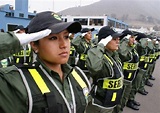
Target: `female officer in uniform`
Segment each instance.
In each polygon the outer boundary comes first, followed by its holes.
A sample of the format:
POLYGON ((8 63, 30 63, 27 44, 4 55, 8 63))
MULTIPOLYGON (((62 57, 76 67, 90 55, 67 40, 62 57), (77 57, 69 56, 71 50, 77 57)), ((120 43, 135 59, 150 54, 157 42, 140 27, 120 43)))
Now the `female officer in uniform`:
POLYGON ((76 50, 79 55, 79 59, 77 63, 78 66, 84 71, 88 78, 89 75, 88 70, 85 64, 86 59, 88 50, 92 47, 94 46, 94 45, 91 40, 92 38, 92 31, 94 31, 94 28, 90 29, 88 28, 83 28, 81 31, 82 34, 79 36, 78 36, 74 39, 73 39, 72 43, 76 50))
POLYGON ((0 98, 1 96, 0 107, 1 105, 0 112, 3 113, 11 113, 9 112, 16 113, 84 113, 87 103, 88 91, 89 83, 86 76, 82 72, 77 66, 73 68, 66 64, 69 57, 70 45, 69 37, 68 36, 70 32, 77 32, 81 30, 81 25, 77 22, 63 22, 59 16, 55 13, 50 11, 45 11, 47 12, 42 12, 37 14, 31 21, 28 26, 28 33, 32 33, 40 31, 44 29, 51 29, 51 33, 47 36, 35 42, 31 42, 31 46, 33 50, 37 55, 37 62, 31 65, 14 66, 6 68, 0 69, 0 98))
POLYGON ((87 67, 91 74, 90 74, 93 79, 93 85, 91 93, 92 97, 92 102, 90 102, 87 108, 87 113, 112 113, 114 107, 118 104, 121 97, 123 84, 123 76, 121 66, 121 64, 117 55, 115 52, 118 48, 119 42, 119 36, 123 35, 114 31, 114 30, 107 26, 105 26, 101 28, 98 34, 98 40, 99 42, 97 46, 95 46, 89 50, 88 50, 86 62, 87 67))
POLYGON ((115 109, 115 113, 121 113, 126 105, 127 101, 129 102, 128 103, 127 106, 133 109, 137 110, 139 109, 138 106, 139 103, 135 101, 134 100, 134 104, 132 100, 132 102, 128 101, 129 96, 132 88, 132 85, 133 81, 135 78, 138 67, 139 61, 139 56, 136 50, 135 49, 135 35, 136 37, 137 33, 135 33, 127 29, 123 31, 123 36, 121 36, 121 39, 118 52, 120 58, 123 66, 122 65, 123 69, 124 80, 123 84, 124 83, 123 93, 120 103, 115 109))

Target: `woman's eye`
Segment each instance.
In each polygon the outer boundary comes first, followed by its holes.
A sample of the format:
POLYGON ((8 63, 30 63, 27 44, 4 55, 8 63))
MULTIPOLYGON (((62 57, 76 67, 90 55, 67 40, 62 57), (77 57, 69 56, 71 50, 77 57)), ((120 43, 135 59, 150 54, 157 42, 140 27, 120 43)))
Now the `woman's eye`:
POLYGON ((68 35, 63 37, 65 37, 67 39, 70 37, 68 35))
POLYGON ((52 40, 56 40, 58 38, 55 36, 53 36, 48 39, 52 40))

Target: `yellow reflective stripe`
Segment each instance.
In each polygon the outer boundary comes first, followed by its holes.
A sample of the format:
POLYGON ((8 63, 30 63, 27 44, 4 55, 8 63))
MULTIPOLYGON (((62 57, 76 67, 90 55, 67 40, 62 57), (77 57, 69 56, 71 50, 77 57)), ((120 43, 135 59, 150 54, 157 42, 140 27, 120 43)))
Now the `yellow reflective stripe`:
POLYGON ((123 84, 123 77, 121 77, 117 79, 104 79, 103 82, 103 87, 102 85, 103 89, 118 89, 122 88, 123 84))
POLYGON ((132 74, 133 73, 129 73, 128 78, 131 78, 132 74))
POLYGON ((144 68, 146 68, 148 64, 146 63, 144 66, 144 68))
POLYGON ((72 51, 70 51, 70 54, 72 54, 72 51))
POLYGON ((145 62, 149 62, 149 57, 145 57, 145 62))
POLYGON ((71 45, 70 50, 75 50, 74 46, 72 46, 71 45))
POLYGON ((87 55, 85 54, 81 54, 80 59, 82 60, 86 60, 87 55))
MULTIPOLYGON (((24 57, 24 55, 18 55, 14 55, 14 56, 19 57, 24 57)), ((27 56, 31 56, 29 55, 25 55, 25 56, 29 57, 27 56)))
MULTIPOLYGON (((13 54, 13 56, 24 56, 24 51, 23 49, 22 51, 16 54, 13 54)), ((31 52, 31 50, 26 50, 26 55, 25 56, 29 56, 31 52)))
POLYGON ((86 48, 88 48, 88 44, 86 42, 85 44, 86 48))
POLYGON ((17 58, 16 61, 16 63, 19 63, 19 60, 21 59, 17 58))
POLYGON ((29 57, 29 62, 31 62, 31 57, 29 57))
MULTIPOLYGON (((81 87, 83 89, 87 88, 87 85, 86 84, 75 70, 73 70, 72 73, 73 76, 78 83, 81 87)), ((86 96, 88 95, 88 91, 87 91, 85 92, 84 92, 86 96)))
POLYGON ((75 50, 74 46, 71 46, 70 50, 70 54, 74 53, 73 52, 74 50, 75 52, 75 50))
POLYGON ((112 97, 111 101, 115 101, 117 96, 117 93, 115 91, 112 96, 112 97))
POLYGON ((108 59, 111 64, 112 66, 113 64, 113 63, 110 59, 105 53, 104 56, 108 59))
POLYGON ((42 94, 49 92, 50 92, 50 91, 46 84, 36 69, 28 69, 33 78, 40 90, 41 90, 42 94))
POLYGON ((150 58, 154 58, 155 56, 155 54, 150 54, 149 56, 150 58))
POLYGON ((152 59, 149 61, 152 62, 154 60, 152 59))
POLYGON ((137 70, 138 68, 138 63, 132 63, 124 62, 123 67, 123 69, 130 70, 137 70))
POLYGON ((77 82, 78 82, 82 89, 87 87, 86 83, 85 83, 75 70, 73 70, 72 73, 73 76, 77 82))
POLYGON ((145 56, 141 56, 140 61, 144 61, 145 60, 145 56))

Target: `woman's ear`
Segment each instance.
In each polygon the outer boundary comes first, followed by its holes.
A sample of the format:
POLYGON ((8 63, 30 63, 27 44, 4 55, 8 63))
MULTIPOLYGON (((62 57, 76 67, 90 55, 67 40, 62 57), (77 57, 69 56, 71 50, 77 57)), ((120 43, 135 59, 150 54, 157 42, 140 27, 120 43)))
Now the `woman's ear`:
POLYGON ((37 54, 38 52, 38 44, 34 42, 30 42, 31 47, 33 51, 37 54))

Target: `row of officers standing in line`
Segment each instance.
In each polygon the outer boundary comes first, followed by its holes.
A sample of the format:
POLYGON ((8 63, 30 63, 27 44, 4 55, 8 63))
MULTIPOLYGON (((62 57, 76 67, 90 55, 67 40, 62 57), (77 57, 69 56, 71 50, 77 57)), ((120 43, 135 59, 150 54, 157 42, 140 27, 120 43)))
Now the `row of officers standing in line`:
MULTIPOLYGON (((150 79, 154 80, 155 79, 152 75, 155 67, 156 61, 160 55, 159 53, 160 47, 159 38, 151 35, 147 35, 143 33, 135 32, 129 30, 125 30, 121 33, 118 33, 108 26, 105 26, 100 29, 97 35, 97 43, 92 43, 91 36, 92 38, 92 31, 95 29, 84 28, 81 30, 81 34, 75 37, 73 33, 74 29, 70 27, 71 23, 67 28, 65 23, 63 26, 63 30, 67 29, 71 33, 70 38, 71 47, 70 48, 70 57, 68 62, 72 67, 76 67, 76 71, 73 71, 73 77, 69 78, 67 83, 64 79, 63 84, 66 85, 69 81, 69 86, 65 88, 63 94, 59 92, 64 88, 59 88, 60 84, 59 81, 55 80, 55 88, 54 92, 56 97, 59 93, 63 96, 63 100, 59 95, 58 98, 60 102, 64 100, 65 104, 60 105, 55 109, 57 105, 52 100, 54 96, 42 91, 44 90, 39 87, 42 92, 47 100, 45 104, 37 103, 37 107, 34 102, 39 100, 43 101, 45 99, 40 95, 32 95, 28 96, 29 100, 33 98, 33 110, 31 104, 29 107, 28 113, 37 113, 35 112, 44 113, 53 113, 58 110, 58 113, 62 111, 65 113, 84 113, 82 112, 91 113, 122 113, 125 106, 127 106, 135 110, 139 110, 140 103, 135 100, 135 97, 138 92, 144 95, 148 94, 144 87, 145 85, 152 86, 153 84, 149 81, 150 79), (84 72, 90 82, 91 87, 92 88, 88 90, 89 85, 87 84, 85 76, 82 74, 83 72, 84 72), (47 106, 44 110, 41 109, 40 105, 47 106), (77 69, 79 73, 80 73, 84 76, 76 75, 77 69), (85 100, 81 94, 83 89, 85 100), (72 82, 76 85, 71 86, 72 82), (81 69, 84 71, 81 73, 81 69), (72 103, 69 105, 66 103, 72 103)), ((26 47, 23 47, 22 51, 11 56, 15 58, 15 60, 12 64, 16 65, 29 75, 29 74, 21 64, 26 65, 31 64, 34 60, 32 54, 31 49, 27 50, 26 47), (31 60, 27 60, 27 56, 31 58, 31 60), (22 62, 18 62, 22 60, 23 58, 22 62)), ((57 16, 50 12, 45 12, 40 14, 40 16, 35 17, 39 19, 41 16, 42 18, 40 19, 47 23, 44 29, 49 25, 47 19, 53 20, 52 24, 60 22, 56 20, 57 16), (44 15, 50 15, 50 13, 53 14, 50 18, 43 18, 43 14, 44 15)), ((42 67, 40 66, 37 71, 45 75, 48 69, 49 68, 43 68, 45 64, 42 63, 42 67)), ((38 21, 35 18, 30 24, 29 28, 30 28, 30 33, 34 33, 36 29, 31 29, 35 24, 34 21, 38 21)), ((23 94, 22 89, 25 91, 22 86, 21 92, 19 87, 14 83, 9 85, 14 86, 17 92, 17 88, 23 96, 20 99, 27 94, 23 94)), ((35 84, 31 84, 26 89, 30 87, 31 91, 28 95, 31 93, 32 94, 39 92, 38 90, 31 86, 35 84)), ((11 106, 0 106, 4 109, 0 109, 6 113, 11 109, 11 106)), ((37 54, 38 52, 44 52, 39 50, 40 51, 33 50, 37 55, 41 55, 39 63, 42 59, 43 62, 42 54, 37 54)), ((8 76, 4 76, 4 80, 11 82, 8 76)), ((10 73, 7 67, 5 71, 0 70, 4 73, 10 73)), ((18 105, 17 111, 22 107, 24 103, 18 105)), ((28 79, 25 81, 31 81, 31 78, 28 76, 24 76, 28 79)), ((50 37, 53 38, 48 40, 56 40, 59 35, 56 37, 50 37)), ((52 31, 53 34, 60 33, 58 32, 52 31)), ((23 106, 22 112, 26 110, 23 106)), ((57 29, 51 26, 50 29, 57 29)), ((20 32, 20 27, 19 29, 15 32, 20 32)), ((25 67, 31 71, 30 67, 25 67)), ((52 70, 50 74, 55 74, 52 70)), ((77 28, 80 25, 76 23, 77 28)), ((8 75, 12 78, 14 75, 8 75)), ((61 25, 64 23, 60 20, 61 25)), ((4 94, 9 91, 5 90, 4 94)), ((7 105, 8 100, 4 103, 7 105)), ((18 79, 15 79, 19 84, 18 79)), ((43 29, 39 29, 40 32, 43 29)), ((39 43, 43 43, 41 40, 39 43)), ((6 67, 4 66, 2 61, 2 66, 6 67)), ((15 73, 14 69, 12 73, 15 73)), ((49 83, 50 88, 52 86, 49 83)), ((66 74, 66 79, 68 76, 66 74)), ((37 84, 38 86, 42 84, 37 84)), ((28 103, 25 104, 30 104, 30 102, 28 103)), ((43 80, 47 81, 46 79, 43 80)), ((13 104, 10 105, 14 106, 13 104)))
POLYGON ((134 110, 139 110, 140 103, 135 100, 135 97, 137 93, 144 95, 148 94, 144 87, 146 85, 151 87, 154 85, 148 80, 156 80, 152 75, 155 67, 156 61, 159 57, 160 53, 160 39, 153 35, 148 35, 144 33, 137 32, 131 31, 127 29, 120 33, 115 32, 112 28, 106 26, 101 28, 98 34, 98 38, 92 41, 92 31, 95 29, 84 28, 81 30, 81 34, 75 37, 74 38, 74 34, 70 34, 71 43, 71 47, 70 56, 68 63, 71 65, 78 65, 82 69, 89 79, 92 86, 91 95, 92 95, 92 99, 87 108, 87 113, 122 113, 125 106, 126 106, 134 110), (97 40, 97 43, 94 41, 97 40), (102 38, 106 37, 106 39, 102 38))

